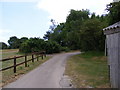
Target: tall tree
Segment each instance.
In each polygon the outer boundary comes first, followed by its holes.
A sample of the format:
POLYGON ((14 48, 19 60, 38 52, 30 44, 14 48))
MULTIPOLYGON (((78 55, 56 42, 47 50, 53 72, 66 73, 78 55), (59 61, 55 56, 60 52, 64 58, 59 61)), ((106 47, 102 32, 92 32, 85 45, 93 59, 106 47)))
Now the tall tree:
POLYGON ((27 37, 23 37, 21 38, 20 39, 20 43, 22 43, 26 41, 27 40, 29 39, 27 37))
POLYGON ((46 40, 50 40, 51 37, 50 36, 52 32, 51 31, 47 31, 46 34, 44 34, 43 38, 46 40))
POLYGON ((103 34, 102 30, 104 27, 104 23, 102 22, 97 18, 93 18, 93 19, 86 20, 83 25, 82 28, 80 36, 81 41, 80 39, 81 43, 81 49, 85 51, 94 50, 102 50, 100 51, 104 50, 104 42, 105 38, 103 34))
POLYGON ((8 41, 9 44, 11 49, 15 49, 20 47, 20 40, 15 36, 14 36, 10 37, 10 39, 8 41))
POLYGON ((107 9, 105 9, 109 12, 108 17, 109 15, 109 23, 110 25, 115 23, 119 21, 120 21, 120 1, 118 2, 114 2, 107 5, 107 9))
POLYGON ((85 10, 83 9, 81 10, 71 10, 69 15, 68 16, 66 20, 65 26, 63 31, 66 33, 65 40, 66 38, 65 42, 66 40, 66 44, 69 48, 74 49, 79 49, 79 44, 80 42, 79 35, 83 22, 87 20, 88 18, 89 20, 89 10, 85 10))
POLYGON ((51 39, 51 35, 54 31, 57 26, 57 22, 56 24, 55 20, 51 19, 50 21, 52 24, 51 26, 50 24, 49 30, 45 33, 47 34, 44 34, 43 38, 46 40, 50 40, 51 39))

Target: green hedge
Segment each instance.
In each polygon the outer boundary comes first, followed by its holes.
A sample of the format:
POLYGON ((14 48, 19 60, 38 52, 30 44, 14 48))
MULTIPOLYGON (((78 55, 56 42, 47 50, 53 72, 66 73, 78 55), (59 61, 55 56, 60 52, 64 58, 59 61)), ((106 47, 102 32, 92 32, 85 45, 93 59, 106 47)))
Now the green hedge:
POLYGON ((61 47, 57 42, 53 41, 44 41, 43 39, 35 38, 30 38, 30 39, 21 44, 20 48, 19 49, 20 52, 25 53, 37 52, 45 50, 46 52, 46 53, 50 54, 51 53, 57 53, 61 51, 61 47))

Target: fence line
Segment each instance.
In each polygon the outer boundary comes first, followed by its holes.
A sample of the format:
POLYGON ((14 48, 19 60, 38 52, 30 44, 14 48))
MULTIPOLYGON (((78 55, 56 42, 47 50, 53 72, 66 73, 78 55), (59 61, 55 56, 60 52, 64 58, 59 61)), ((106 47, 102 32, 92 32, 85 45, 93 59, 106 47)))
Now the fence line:
POLYGON ((13 66, 11 66, 0 69, 0 71, 4 71, 9 69, 12 68, 13 68, 14 73, 16 73, 16 67, 23 64, 24 64, 26 68, 27 66, 27 62, 32 61, 33 63, 36 58, 38 62, 38 60, 40 56, 43 60, 43 57, 46 57, 46 52, 44 51, 41 52, 35 52, 31 54, 27 54, 20 56, 15 56, 11 58, 7 58, 0 60, 0 62, 6 62, 4 61, 14 60, 13 66), (18 58, 22 58, 23 56, 25 60, 23 61, 25 62, 21 62, 17 64, 16 61, 18 58), (27 60, 27 56, 32 56, 31 59, 27 60), (36 57, 33 56, 37 55, 36 56, 36 57))

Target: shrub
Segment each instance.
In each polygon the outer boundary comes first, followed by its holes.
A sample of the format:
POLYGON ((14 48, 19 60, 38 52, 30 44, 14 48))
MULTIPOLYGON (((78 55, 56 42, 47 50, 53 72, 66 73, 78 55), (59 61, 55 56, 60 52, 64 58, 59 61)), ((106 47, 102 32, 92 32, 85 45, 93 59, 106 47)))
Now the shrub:
POLYGON ((23 43, 21 45, 19 49, 20 52, 26 53, 30 53, 31 52, 31 48, 29 44, 29 40, 28 40, 23 43))
POLYGON ((63 47, 62 46, 61 51, 69 52, 71 50, 67 47, 63 47))
POLYGON ((51 53, 56 53, 60 52, 61 48, 61 47, 57 42, 53 41, 49 41, 51 40, 47 41, 46 42, 45 48, 46 52, 46 53, 50 54, 51 53))
POLYGON ((45 52, 49 54, 52 53, 56 53, 60 52, 61 48, 61 47, 57 42, 53 41, 44 41, 43 39, 35 38, 30 38, 30 39, 22 43, 19 49, 20 52, 25 53, 37 52, 44 51, 42 50, 47 51, 45 52))
POLYGON ((30 39, 22 43, 19 49, 19 51, 25 53, 38 52, 44 50, 45 43, 44 40, 37 38, 30 38, 30 39))

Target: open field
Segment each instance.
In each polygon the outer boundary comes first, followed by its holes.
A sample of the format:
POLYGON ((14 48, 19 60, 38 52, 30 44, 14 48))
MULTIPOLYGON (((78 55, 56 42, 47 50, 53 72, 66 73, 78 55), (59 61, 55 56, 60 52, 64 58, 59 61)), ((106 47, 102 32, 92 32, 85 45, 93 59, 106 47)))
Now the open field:
MULTIPOLYGON (((17 70, 16 71, 18 72, 14 73, 13 71, 13 68, 3 71, 2 72, 2 81, 0 83, 1 83, 0 86, 3 86, 17 79, 22 75, 32 70, 49 59, 51 57, 49 56, 45 57, 47 58, 41 59, 41 57, 39 57, 39 61, 38 62, 35 58, 34 63, 32 61, 28 62, 28 66, 26 68, 24 64, 23 64, 19 66, 17 66, 17 70)), ((10 50, 6 49, 8 50, 2 50, 2 58, 8 58, 21 55, 25 55, 20 53, 19 54, 18 49, 8 49, 10 50)), ((2 68, 4 68, 8 66, 12 66, 13 64, 13 60, 8 60, 10 61, 6 61, 2 63, 2 68)), ((20 62, 24 61, 24 57, 20 58, 16 60, 16 63, 20 63, 20 62)), ((27 56, 27 59, 31 59, 31 56, 27 56)))
POLYGON ((83 54, 73 56, 68 60, 66 68, 65 74, 71 77, 73 85, 78 88, 110 88, 109 77, 108 72, 107 59, 104 55, 104 53, 100 52, 87 52, 85 53, 81 53, 83 54))
POLYGON ((17 52, 20 50, 16 49, 3 49, 5 50, 0 50, 0 52, 3 52, 0 54, 4 60, 4 58, 9 58, 15 56, 17 56, 22 55, 17 52))

